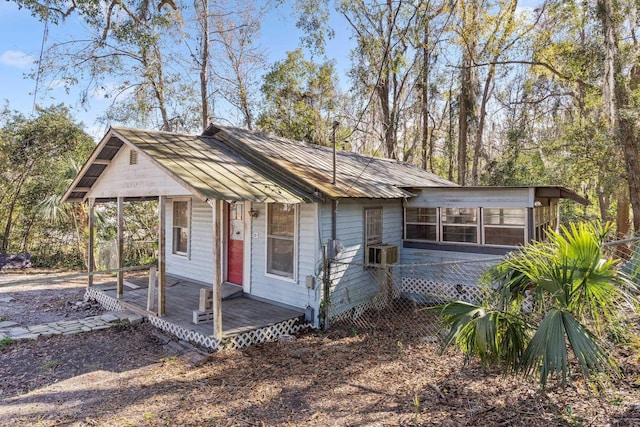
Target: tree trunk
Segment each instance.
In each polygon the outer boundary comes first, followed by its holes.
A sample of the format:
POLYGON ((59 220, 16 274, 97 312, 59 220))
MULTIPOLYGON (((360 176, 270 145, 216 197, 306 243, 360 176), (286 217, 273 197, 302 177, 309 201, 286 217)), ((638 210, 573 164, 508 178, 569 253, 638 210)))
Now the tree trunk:
POLYGON ((458 176, 457 183, 464 186, 466 183, 467 165, 468 145, 468 127, 470 115, 471 93, 471 68, 469 58, 463 60, 461 75, 461 83, 459 99, 458 150, 458 176))
POLYGON ((489 71, 485 81, 481 102, 478 126, 476 132, 476 137, 474 143, 474 147, 472 163, 472 185, 479 185, 479 166, 480 158, 483 153, 483 137, 486 114, 486 107, 489 99, 491 86, 493 82, 493 78, 495 71, 495 65, 489 65, 489 71))
POLYGON ((621 145, 624 157, 625 171, 629 192, 629 199, 633 214, 633 227, 636 232, 640 231, 640 161, 638 155, 638 143, 634 118, 630 111, 631 94, 637 88, 640 82, 640 69, 636 63, 631 69, 629 79, 623 74, 622 59, 618 47, 618 36, 615 22, 619 21, 616 17, 614 6, 611 0, 599 0, 598 5, 605 38, 605 67, 609 68, 604 74, 610 73, 612 77, 607 84, 613 84, 614 106, 607 109, 614 112, 614 128, 618 130, 615 135, 621 145))
POLYGON ((430 138, 429 125, 429 73, 430 51, 428 46, 429 40, 429 24, 428 20, 425 24, 423 42, 423 61, 421 86, 422 118, 422 154, 421 165, 423 169, 427 170, 427 163, 432 154, 432 150, 430 138))
POLYGON ((21 188, 18 188, 14 197, 10 203, 4 230, 2 242, 0 246, 0 253, 7 253, 9 242, 9 237, 11 233, 12 226, 13 220, 13 214, 17 200, 21 191, 21 188))
POLYGON ((392 120, 389 102, 389 79, 387 74, 378 84, 376 88, 376 92, 380 101, 381 119, 385 151, 385 157, 392 158, 396 158, 395 153, 395 146, 393 138, 393 131, 392 120))
POLYGON ((201 113, 202 127, 203 131, 207 129, 209 122, 208 95, 208 70, 209 48, 209 9, 208 0, 202 0, 202 13, 200 18, 202 19, 202 42, 201 46, 202 50, 200 58, 200 92, 202 108, 201 113))
POLYGON ((2 241, 0 245, 0 253, 7 253, 9 242, 9 238, 11 233, 13 222, 13 215, 15 206, 22 191, 22 187, 26 178, 29 174, 30 168, 26 168, 26 170, 18 181, 17 187, 13 197, 10 203, 4 230, 2 241))
POLYGON ((616 195, 617 197, 616 224, 617 234, 618 238, 626 238, 630 229, 629 206, 630 204, 627 190, 624 188, 619 188, 616 195))

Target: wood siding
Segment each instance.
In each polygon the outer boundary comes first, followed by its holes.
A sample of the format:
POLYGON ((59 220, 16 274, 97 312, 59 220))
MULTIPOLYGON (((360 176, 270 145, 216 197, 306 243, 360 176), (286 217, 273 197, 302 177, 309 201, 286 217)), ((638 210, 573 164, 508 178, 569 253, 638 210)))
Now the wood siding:
POLYGON ((173 218, 172 199, 166 203, 166 237, 167 241, 166 248, 166 266, 167 274, 173 275, 209 284, 213 284, 213 244, 212 207, 191 197, 189 249, 189 256, 176 255, 172 253, 173 243, 173 218))
POLYGON ((180 195, 188 195, 191 193, 172 178, 152 163, 147 156, 139 151, 136 164, 130 164, 130 153, 131 147, 125 144, 119 151, 88 194, 88 197, 96 198, 131 197, 155 197, 161 195, 173 196, 180 195))
POLYGON ((412 207, 499 207, 504 208, 517 207, 521 208, 526 207, 533 207, 535 200, 535 193, 533 188, 524 188, 488 188, 484 189, 472 188, 423 188, 414 198, 407 200, 407 206, 412 207))
POLYGON ((297 273, 293 280, 274 276, 266 274, 266 217, 267 205, 254 203, 252 207, 259 212, 259 217, 253 219, 251 229, 251 295, 257 297, 295 307, 304 308, 307 304, 317 308, 317 294, 320 284, 318 279, 320 271, 316 271, 316 267, 321 268, 319 261, 320 251, 320 244, 318 240, 317 204, 298 204, 298 226, 297 257, 295 261, 297 265, 297 273), (316 284, 314 291, 307 289, 306 282, 307 276, 313 276, 316 284))
MULTIPOLYGON (((331 279, 332 283, 331 294, 331 315, 337 315, 370 300, 373 295, 382 290, 386 272, 382 269, 364 267, 365 256, 364 243, 364 209, 369 208, 382 208, 383 222, 383 243, 398 245, 401 254, 403 218, 403 208, 400 200, 342 199, 337 208, 336 225, 337 231, 336 236, 344 248, 337 256, 336 263, 332 263, 331 279)), ((331 202, 322 205, 321 214, 321 226, 322 242, 326 243, 331 237, 331 202)))

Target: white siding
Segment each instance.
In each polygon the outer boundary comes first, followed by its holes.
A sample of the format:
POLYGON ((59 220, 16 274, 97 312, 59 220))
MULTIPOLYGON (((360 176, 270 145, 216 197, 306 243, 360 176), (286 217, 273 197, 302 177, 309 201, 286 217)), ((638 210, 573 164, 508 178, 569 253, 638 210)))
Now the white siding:
POLYGON ((443 251, 428 249, 408 248, 404 248, 402 252, 403 256, 403 263, 408 264, 432 264, 479 261, 498 260, 502 259, 504 255, 498 255, 449 251, 441 250, 443 251))
POLYGON ((309 290, 306 286, 306 276, 318 276, 317 266, 321 267, 319 261, 320 245, 318 239, 317 204, 300 204, 298 211, 298 230, 297 273, 294 281, 266 275, 266 204, 255 204, 251 206, 259 212, 259 217, 252 220, 251 239, 251 295, 295 307, 304 308, 308 304, 317 309, 317 294, 320 284, 316 279, 316 290, 309 290))
POLYGON ((118 196, 127 197, 152 197, 160 195, 174 196, 179 195, 190 195, 189 191, 179 184, 166 173, 153 164, 142 152, 138 152, 137 164, 129 165, 129 159, 130 147, 125 144, 119 151, 89 192, 88 197, 95 198, 109 198, 118 196))
POLYGON ((501 188, 488 188, 484 189, 472 188, 423 188, 418 195, 407 202, 407 206, 451 207, 500 207, 504 208, 515 207, 533 207, 534 199, 534 189, 528 188, 513 188, 509 189, 501 188))
MULTIPOLYGON (((384 270, 364 267, 364 209, 369 208, 382 208, 383 220, 383 244, 397 244, 401 255, 403 207, 400 200, 344 199, 338 204, 336 218, 336 236, 344 248, 337 257, 337 263, 333 264, 331 275, 332 282, 331 297, 331 314, 335 315, 368 301, 373 295, 379 291, 384 282, 383 278, 385 274, 384 270)), ((323 204, 321 213, 323 244, 331 238, 331 202, 323 204)))
POLYGON ((190 224, 189 257, 172 254, 173 242, 173 235, 172 230, 173 218, 172 199, 167 200, 166 207, 166 273, 206 283, 213 284, 213 244, 212 207, 191 197, 191 219, 190 224))

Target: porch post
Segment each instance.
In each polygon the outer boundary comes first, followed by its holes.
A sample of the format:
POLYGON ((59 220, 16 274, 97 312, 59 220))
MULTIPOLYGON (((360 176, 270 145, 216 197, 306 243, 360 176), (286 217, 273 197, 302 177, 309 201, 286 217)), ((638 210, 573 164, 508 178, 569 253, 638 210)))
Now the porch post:
POLYGON ((166 196, 159 196, 158 203, 158 223, 159 227, 158 240, 158 274, 157 278, 158 288, 158 308, 157 312, 158 316, 165 316, 166 286, 166 226, 165 222, 166 218, 166 196))
POLYGON ((94 279, 93 274, 95 270, 94 249, 95 242, 94 235, 94 228, 95 214, 94 210, 95 204, 95 198, 89 198, 88 203, 89 207, 88 220, 88 255, 87 259, 88 269, 88 278, 87 287, 93 286, 94 279))
POLYGON ((124 266, 124 256, 123 252, 124 248, 124 198, 120 196, 117 199, 117 269, 118 267, 117 276, 117 287, 116 294, 118 299, 123 298, 124 282, 124 273, 122 270, 124 266))
POLYGON ((222 267, 221 262, 222 258, 221 254, 222 246, 222 239, 221 222, 223 218, 222 210, 223 202, 220 200, 215 200, 212 211, 213 223, 213 250, 214 254, 213 275, 213 299, 212 303, 213 315, 213 334, 216 339, 221 339, 223 331, 222 324, 222 267))

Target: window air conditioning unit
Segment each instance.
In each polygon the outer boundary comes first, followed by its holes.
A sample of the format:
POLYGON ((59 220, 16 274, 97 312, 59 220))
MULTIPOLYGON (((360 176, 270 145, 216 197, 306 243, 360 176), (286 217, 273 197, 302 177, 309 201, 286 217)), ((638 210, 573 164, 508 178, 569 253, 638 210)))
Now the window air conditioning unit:
POLYGON ((398 261, 398 245, 382 244, 368 246, 368 251, 366 261, 366 265, 379 265, 396 264, 398 261))

